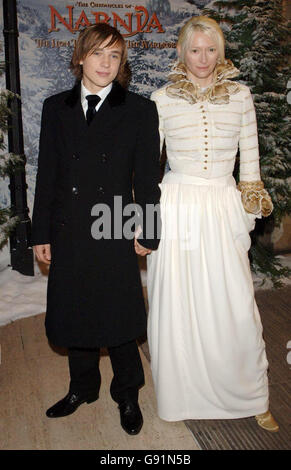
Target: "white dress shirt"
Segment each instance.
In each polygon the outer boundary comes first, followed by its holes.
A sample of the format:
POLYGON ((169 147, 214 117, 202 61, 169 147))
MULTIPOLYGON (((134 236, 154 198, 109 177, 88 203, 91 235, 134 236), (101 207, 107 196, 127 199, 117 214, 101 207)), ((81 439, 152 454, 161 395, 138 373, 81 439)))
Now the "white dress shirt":
MULTIPOLYGON (((81 85, 81 102, 83 109, 85 117, 86 117, 86 113, 88 109, 88 102, 86 98, 87 95, 92 95, 93 93, 88 90, 84 85, 82 80, 81 85)), ((106 87, 101 89, 96 95, 100 97, 101 99, 95 108, 97 112, 110 92, 112 88, 112 83, 111 83, 106 87)))

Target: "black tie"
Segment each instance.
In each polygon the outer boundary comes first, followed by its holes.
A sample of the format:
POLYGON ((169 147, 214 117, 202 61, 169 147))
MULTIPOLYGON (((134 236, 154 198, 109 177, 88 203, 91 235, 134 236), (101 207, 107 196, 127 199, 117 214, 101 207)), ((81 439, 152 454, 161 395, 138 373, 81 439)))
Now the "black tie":
POLYGON ((95 109, 97 105, 101 99, 98 95, 87 95, 86 98, 88 102, 88 109, 86 113, 86 119, 89 126, 91 123, 96 113, 96 109, 95 109))

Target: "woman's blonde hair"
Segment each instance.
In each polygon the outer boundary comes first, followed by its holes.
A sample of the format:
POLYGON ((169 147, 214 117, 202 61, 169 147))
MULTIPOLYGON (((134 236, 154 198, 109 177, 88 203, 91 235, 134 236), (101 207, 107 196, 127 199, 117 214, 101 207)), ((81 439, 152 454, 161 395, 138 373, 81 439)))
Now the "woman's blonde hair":
POLYGON ((117 29, 105 23, 99 23, 90 26, 81 31, 77 40, 71 61, 70 68, 72 72, 78 80, 82 80, 83 70, 82 65, 80 65, 80 61, 84 60, 87 56, 92 54, 96 48, 97 48, 108 39, 107 48, 115 44, 120 44, 122 49, 122 55, 119 70, 116 79, 122 86, 126 88, 129 82, 131 74, 127 59, 127 49, 125 41, 123 37, 117 29))
POLYGON ((179 59, 183 64, 184 62, 185 52, 188 45, 193 34, 198 31, 206 34, 214 40, 218 48, 219 54, 219 61, 223 63, 225 60, 225 41, 223 33, 220 27, 216 21, 208 17, 204 16, 200 16, 196 17, 193 17, 181 28, 178 39, 177 46, 180 50, 179 59))

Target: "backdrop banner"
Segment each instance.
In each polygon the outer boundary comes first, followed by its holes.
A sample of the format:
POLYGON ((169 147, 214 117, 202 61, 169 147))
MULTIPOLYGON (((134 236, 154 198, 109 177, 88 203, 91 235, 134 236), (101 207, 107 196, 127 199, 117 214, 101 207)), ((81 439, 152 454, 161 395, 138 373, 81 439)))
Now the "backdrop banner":
MULTIPOLYGON (((125 1, 121 0, 100 2, 96 1, 32 0, 17 0, 18 18, 20 67, 22 106, 25 152, 27 159, 26 169, 28 189, 28 205, 30 209, 30 217, 32 212, 37 162, 42 103, 46 97, 72 87, 75 80, 69 69, 69 64, 78 32, 85 27, 96 22, 106 22, 118 28, 126 40, 129 52, 129 61, 132 72, 131 90, 148 97, 152 91, 166 83, 170 66, 176 57, 176 43, 178 32, 184 23, 192 16, 201 14, 202 10, 210 1, 204 0, 141 0, 125 1)), ((1 202, 4 206, 10 206, 10 194, 7 181, 0 180, 1 202)), ((5 86, 5 79, 3 75, 1 86, 5 86)), ((0 52, 4 61, 3 45, 0 52)), ((3 14, 1 10, 1 22, 3 22, 3 14)))

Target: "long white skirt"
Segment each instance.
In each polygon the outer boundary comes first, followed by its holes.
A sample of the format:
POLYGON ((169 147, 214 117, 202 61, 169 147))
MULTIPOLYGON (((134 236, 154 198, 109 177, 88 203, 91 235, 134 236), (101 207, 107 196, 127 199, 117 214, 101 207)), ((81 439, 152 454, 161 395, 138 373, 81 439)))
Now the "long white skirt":
POLYGON ((162 194, 161 199, 162 233, 159 248, 148 257, 147 281, 149 302, 148 338, 151 357, 151 366, 160 418, 169 421, 189 419, 223 419, 247 417, 263 413, 268 409, 268 393, 267 362, 262 334, 262 326, 254 295, 254 291, 247 252, 250 246, 249 231, 254 227, 255 217, 246 213, 242 205, 240 192, 236 188, 235 181, 232 176, 208 180, 196 177, 169 172, 165 176, 161 185, 162 194))

